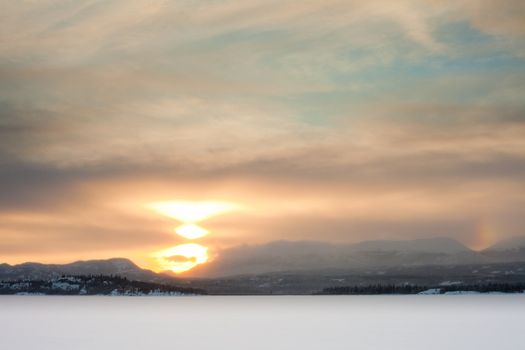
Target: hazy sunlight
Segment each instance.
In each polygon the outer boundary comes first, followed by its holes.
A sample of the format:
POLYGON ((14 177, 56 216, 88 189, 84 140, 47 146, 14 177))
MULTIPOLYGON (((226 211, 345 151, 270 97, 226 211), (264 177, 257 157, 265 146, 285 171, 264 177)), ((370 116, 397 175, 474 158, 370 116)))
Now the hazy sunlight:
POLYGON ((197 239, 206 236, 209 232, 209 231, 197 225, 193 224, 185 224, 176 228, 175 231, 177 234, 185 238, 190 239, 197 239))
POLYGON ((227 202, 201 202, 179 201, 167 201, 165 202, 158 202, 150 203, 149 207, 164 215, 186 223, 193 223, 201 221, 213 216, 237 209, 239 205, 227 202))
POLYGON ((205 263, 208 259, 208 253, 207 255, 208 248, 198 244, 190 243, 188 244, 181 244, 156 253, 155 256, 159 265, 162 270, 169 270, 175 273, 179 273, 187 271, 200 264, 205 263))

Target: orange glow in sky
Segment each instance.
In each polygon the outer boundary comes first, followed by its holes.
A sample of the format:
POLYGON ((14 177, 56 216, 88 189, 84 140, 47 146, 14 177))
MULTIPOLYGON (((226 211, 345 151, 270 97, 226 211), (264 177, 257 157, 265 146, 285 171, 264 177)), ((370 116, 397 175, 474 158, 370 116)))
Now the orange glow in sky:
POLYGON ((202 221, 216 215, 231 211, 239 207, 234 203, 211 201, 203 202, 179 201, 166 201, 164 202, 155 202, 148 205, 151 208, 164 215, 175 219, 185 223, 193 223, 202 221))
POLYGON ((187 239, 197 239, 206 236, 209 232, 209 231, 197 225, 193 224, 185 224, 176 228, 175 231, 177 234, 187 239))

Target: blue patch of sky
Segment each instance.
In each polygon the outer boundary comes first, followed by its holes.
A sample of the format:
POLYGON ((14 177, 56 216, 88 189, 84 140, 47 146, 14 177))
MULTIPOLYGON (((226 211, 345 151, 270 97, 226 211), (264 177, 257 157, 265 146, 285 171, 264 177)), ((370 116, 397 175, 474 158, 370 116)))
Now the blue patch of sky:
MULTIPOLYGON (((508 52, 499 42, 503 39, 482 33, 474 29, 465 22, 457 22, 441 27, 434 35, 438 41, 444 43, 448 48, 443 52, 429 53, 417 59, 410 59, 403 55, 397 55, 397 58, 387 63, 376 64, 357 71, 345 72, 333 72, 331 78, 335 83, 345 84, 349 81, 375 82, 396 81, 406 78, 410 78, 449 74, 458 74, 485 73, 503 71, 522 71, 525 67, 525 60, 508 52)), ((375 51, 351 50, 343 54, 349 61, 366 59, 366 55, 373 57, 375 51)))
MULTIPOLYGON (((406 98, 407 101, 428 101, 448 103, 463 103, 476 102, 490 90, 490 86, 480 86, 465 90, 454 89, 450 91, 443 91, 437 95, 428 96, 426 87, 432 84, 433 78, 462 76, 466 78, 470 77, 491 76, 505 78, 517 73, 523 74, 525 67, 525 60, 506 51, 504 45, 500 45, 503 39, 482 33, 472 28, 467 23, 460 22, 449 24, 442 28, 434 35, 450 49, 442 53, 430 53, 417 59, 408 59, 402 55, 386 63, 380 62, 366 66, 359 70, 341 71, 333 70, 326 73, 336 86, 332 91, 324 91, 281 97, 282 101, 296 108, 302 120, 312 124, 323 124, 330 120, 330 116, 335 116, 341 113, 347 113, 353 109, 358 110, 364 106, 391 94, 406 98), (421 92, 409 88, 417 85, 418 81, 423 88, 421 92)), ((350 61, 362 61, 370 57, 370 61, 374 62, 375 51, 363 49, 350 49, 341 55, 350 61)))

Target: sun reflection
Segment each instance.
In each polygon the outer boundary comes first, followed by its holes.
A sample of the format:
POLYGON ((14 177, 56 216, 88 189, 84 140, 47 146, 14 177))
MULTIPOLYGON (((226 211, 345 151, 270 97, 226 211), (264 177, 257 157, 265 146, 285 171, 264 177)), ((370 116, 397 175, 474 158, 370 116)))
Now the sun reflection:
POLYGON ((192 243, 187 244, 181 244, 158 252, 154 255, 162 270, 169 270, 175 273, 180 273, 191 269, 200 264, 205 263, 208 259, 208 248, 198 244, 192 243))
POLYGON ((197 225, 193 224, 185 224, 176 228, 175 231, 177 234, 187 239, 197 239, 206 236, 209 232, 209 231, 197 225))

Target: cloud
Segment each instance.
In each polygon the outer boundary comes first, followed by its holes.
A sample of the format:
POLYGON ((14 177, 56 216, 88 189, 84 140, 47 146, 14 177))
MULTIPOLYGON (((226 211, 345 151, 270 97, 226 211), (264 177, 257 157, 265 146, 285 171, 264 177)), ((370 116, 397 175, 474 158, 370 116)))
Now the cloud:
POLYGON ((474 26, 488 33, 498 35, 509 35, 519 37, 525 36, 525 25, 523 20, 525 17, 525 5, 522 1, 516 0, 506 0, 497 2, 489 0, 467 0, 459 2, 459 6, 469 17, 474 26))
POLYGON ((43 1, 6 3, 0 17, 0 208, 2 240, 0 251, 20 260, 34 254, 42 257, 67 256, 120 253, 140 257, 141 246, 156 250, 176 242, 172 223, 145 211, 142 204, 162 199, 223 200, 246 203, 250 210, 207 221, 212 234, 204 240, 215 247, 285 238, 317 238, 348 242, 370 237, 416 237, 442 233, 469 241, 478 220, 489 222, 501 237, 518 233, 524 208, 521 187, 524 176, 525 145, 522 20, 520 1, 430 1, 423 6, 420 1, 308 1, 300 3, 288 1, 213 2, 119 1, 102 2, 43 1))

